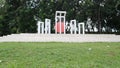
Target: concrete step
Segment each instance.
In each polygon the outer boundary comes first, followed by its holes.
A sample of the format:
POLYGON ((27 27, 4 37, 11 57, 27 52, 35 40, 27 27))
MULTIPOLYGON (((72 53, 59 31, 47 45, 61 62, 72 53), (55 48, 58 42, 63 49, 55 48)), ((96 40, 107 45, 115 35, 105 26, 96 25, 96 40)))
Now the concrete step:
POLYGON ((0 42, 120 42, 120 36, 119 35, 109 34, 87 34, 83 35, 75 34, 40 34, 30 33, 32 34, 28 33, 23 33, 19 34, 13 34, 6 36, 0 38, 0 42))

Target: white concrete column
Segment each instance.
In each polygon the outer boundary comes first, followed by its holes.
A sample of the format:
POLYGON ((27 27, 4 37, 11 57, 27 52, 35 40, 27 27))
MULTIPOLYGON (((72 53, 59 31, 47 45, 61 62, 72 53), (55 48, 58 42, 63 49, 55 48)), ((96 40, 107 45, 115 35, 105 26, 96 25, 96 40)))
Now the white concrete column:
POLYGON ((42 27, 41 25, 42 33, 43 35, 44 33, 44 22, 41 22, 42 27))
POLYGON ((66 20, 64 15, 64 34, 66 34, 66 20))
POLYGON ((78 23, 78 27, 79 33, 78 31, 79 34, 85 34, 85 31, 84 22, 80 22, 82 23, 78 23), (82 27, 82 33, 81 32, 81 25, 82 27))
POLYGON ((81 34, 80 22, 79 24, 78 22, 78 33, 81 34))
POLYGON ((37 33, 40 34, 40 21, 38 21, 37 26, 38 26, 37 29, 37 33))
POLYGON ((60 14, 60 18, 59 16, 60 22, 60 35, 62 30, 61 29, 61 22, 62 24, 61 17, 61 12, 60 14))
POLYGON ((51 20, 49 19, 45 19, 45 34, 51 34, 51 20))
POLYGON ((76 34, 77 33, 76 20, 71 20, 70 23, 70 28, 71 26, 70 33, 72 34, 76 34))
POLYGON ((38 21, 37 26, 38 26, 37 30, 38 34, 44 34, 44 22, 42 22, 38 21))
POLYGON ((57 34, 57 17, 55 17, 55 25, 54 30, 55 28, 55 34, 57 34))

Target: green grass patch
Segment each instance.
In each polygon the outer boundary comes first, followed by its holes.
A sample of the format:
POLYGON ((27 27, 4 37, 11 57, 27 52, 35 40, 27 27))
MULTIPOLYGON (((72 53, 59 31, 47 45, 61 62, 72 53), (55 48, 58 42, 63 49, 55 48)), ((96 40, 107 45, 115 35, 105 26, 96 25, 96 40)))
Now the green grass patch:
POLYGON ((0 68, 120 68, 120 43, 54 43, 56 42, 52 43, 53 42, 49 43, 16 43, 10 42, 12 43, 0 43, 0 68))

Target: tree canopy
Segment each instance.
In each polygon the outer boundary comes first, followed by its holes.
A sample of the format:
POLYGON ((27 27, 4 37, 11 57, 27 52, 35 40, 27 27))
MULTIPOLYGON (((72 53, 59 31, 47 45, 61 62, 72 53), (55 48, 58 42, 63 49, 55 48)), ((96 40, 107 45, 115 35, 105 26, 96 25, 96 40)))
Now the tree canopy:
MULTIPOLYGON (((72 19, 76 19, 78 23, 79 22, 83 22, 82 21, 86 22, 87 18, 89 17, 91 18, 93 22, 91 23, 97 23, 99 30, 100 31, 102 27, 106 26, 112 28, 116 28, 114 29, 120 30, 120 0, 0 0, 0 36, 5 35, 13 33, 35 33, 36 31, 37 26, 36 25, 37 21, 34 19, 37 18, 42 21, 44 21, 45 18, 48 18, 52 20, 52 26, 53 28, 55 13, 55 11, 66 11, 67 13, 66 20, 68 21, 72 19), (108 22, 105 22, 106 21, 108 22)), ((54 31, 53 29, 52 31, 54 31)))

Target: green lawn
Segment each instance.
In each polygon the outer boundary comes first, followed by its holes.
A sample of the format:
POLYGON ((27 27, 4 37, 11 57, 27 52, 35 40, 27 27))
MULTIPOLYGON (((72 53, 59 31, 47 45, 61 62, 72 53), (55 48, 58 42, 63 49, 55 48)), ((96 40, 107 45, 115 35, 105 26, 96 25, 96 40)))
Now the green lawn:
POLYGON ((0 68, 120 68, 120 43, 58 43, 53 42, 49 43, 0 43, 0 68))

